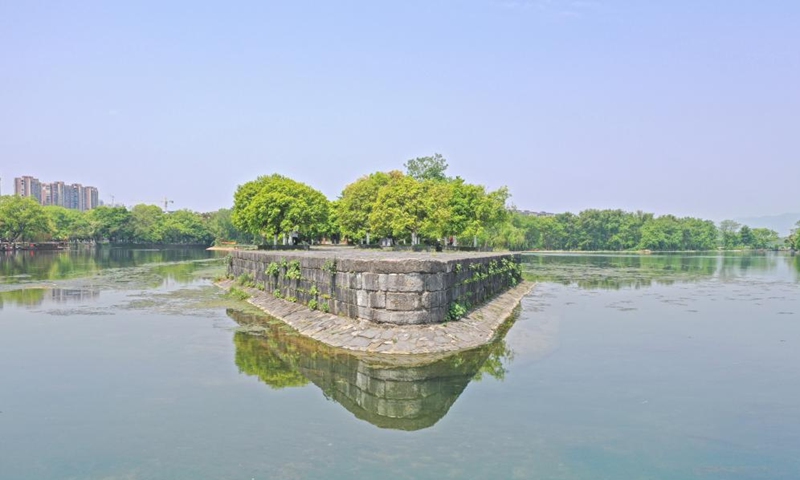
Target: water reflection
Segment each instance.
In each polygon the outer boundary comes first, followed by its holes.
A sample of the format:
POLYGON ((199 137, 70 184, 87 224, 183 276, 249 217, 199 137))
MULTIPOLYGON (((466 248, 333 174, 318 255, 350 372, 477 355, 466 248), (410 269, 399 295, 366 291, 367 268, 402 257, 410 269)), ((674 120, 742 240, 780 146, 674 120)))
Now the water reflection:
POLYGON ((577 286, 587 289, 641 288, 656 285, 671 285, 677 283, 695 282, 700 280, 714 278, 725 280, 754 275, 769 275, 796 281, 800 276, 800 257, 777 252, 706 254, 663 254, 653 255, 623 254, 523 254, 525 279, 540 282, 550 282, 577 286))
MULTIPOLYGON (((0 253, 0 283, 15 283, 72 278, 92 275, 106 269, 133 267, 149 264, 184 262, 217 257, 217 252, 209 252, 200 248, 177 248, 149 249, 102 247, 100 248, 76 248, 65 251, 32 251, 0 253)), ((165 265, 160 268, 176 270, 191 268, 177 264, 165 265)))
POLYGON ((100 291, 96 289, 45 288, 44 288, 24 288, 22 289, 0 292, 0 310, 2 310, 5 304, 13 306, 22 306, 27 307, 40 306, 46 302, 59 304, 83 302, 89 300, 96 300, 100 295, 100 291))
POLYGON ((265 316, 227 310, 228 316, 241 325, 265 325, 265 332, 262 336, 237 331, 234 337, 236 352, 235 360, 240 372, 257 377, 272 389, 299 387, 312 383, 322 390, 325 397, 338 403, 359 418, 381 428, 405 430, 418 430, 430 427, 443 418, 469 383, 486 375, 501 379, 505 376, 507 364, 511 361, 513 355, 502 340, 469 352, 445 356, 421 358, 356 355, 330 347, 295 333, 277 321, 265 322, 265 316))

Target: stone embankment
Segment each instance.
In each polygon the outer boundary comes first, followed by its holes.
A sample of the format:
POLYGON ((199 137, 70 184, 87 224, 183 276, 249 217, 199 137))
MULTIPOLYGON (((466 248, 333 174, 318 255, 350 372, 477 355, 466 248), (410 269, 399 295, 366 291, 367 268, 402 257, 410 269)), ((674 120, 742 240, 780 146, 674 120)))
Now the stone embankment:
POLYGON ((286 323, 302 334, 331 346, 353 351, 382 354, 434 354, 472 349, 492 341, 500 327, 512 316, 522 297, 531 290, 532 284, 522 281, 520 254, 375 252, 350 249, 321 249, 302 252, 233 251, 228 258, 228 274, 234 279, 221 283, 223 287, 239 286, 250 295, 250 303, 286 323))
POLYGON ((323 311, 346 317, 378 323, 405 325, 440 323, 451 319, 520 283, 522 279, 520 264, 521 258, 519 254, 451 253, 418 253, 357 251, 353 249, 331 249, 300 252, 234 251, 229 254, 228 274, 252 284, 279 299, 285 299, 323 311))
MULTIPOLYGON (((349 318, 319 311, 311 311, 304 305, 288 302, 256 288, 242 288, 251 296, 248 302, 270 315, 283 321, 301 334, 331 346, 355 352, 382 354, 422 355, 470 350, 491 342, 505 323, 513 318, 521 300, 533 287, 533 283, 524 281, 459 319, 451 322, 423 325, 402 325, 380 324, 369 321, 349 318)), ((223 288, 229 288, 235 284, 229 280, 218 284, 223 288)))

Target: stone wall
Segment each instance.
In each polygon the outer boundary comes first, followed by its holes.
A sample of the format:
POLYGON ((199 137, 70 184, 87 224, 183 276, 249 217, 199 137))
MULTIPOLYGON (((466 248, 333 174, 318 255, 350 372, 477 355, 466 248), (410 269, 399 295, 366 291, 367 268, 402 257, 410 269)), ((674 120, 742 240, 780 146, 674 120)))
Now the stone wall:
POLYGON ((278 297, 339 315, 381 323, 402 324, 439 323, 453 318, 452 314, 480 304, 513 286, 521 280, 520 265, 521 257, 517 254, 424 254, 320 250, 303 252, 233 251, 229 257, 228 272, 238 279, 244 275, 259 288, 278 297))

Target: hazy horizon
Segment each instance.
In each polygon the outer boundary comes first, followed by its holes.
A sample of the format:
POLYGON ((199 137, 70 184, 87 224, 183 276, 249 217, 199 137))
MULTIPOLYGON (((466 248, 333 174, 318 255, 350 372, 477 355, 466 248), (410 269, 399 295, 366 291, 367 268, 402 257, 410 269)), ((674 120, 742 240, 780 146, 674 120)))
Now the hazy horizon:
POLYGON ((800 212, 795 180, 800 176, 800 137, 793 131, 800 118, 799 4, 782 0, 765 5, 721 2, 670 2, 644 5, 610 1, 476 0, 391 3, 241 3, 224 8, 191 2, 118 4, 88 2, 76 5, 21 2, 0 5, 0 173, 2 194, 13 193, 13 177, 25 175, 97 186, 104 202, 156 203, 168 196, 172 207, 206 211, 231 206, 235 187, 262 174, 280 173, 313 186, 332 198, 357 177, 379 170, 401 169, 408 158, 441 152, 451 164, 448 172, 493 189, 507 184, 518 209, 557 212, 609 207, 718 220, 800 212))

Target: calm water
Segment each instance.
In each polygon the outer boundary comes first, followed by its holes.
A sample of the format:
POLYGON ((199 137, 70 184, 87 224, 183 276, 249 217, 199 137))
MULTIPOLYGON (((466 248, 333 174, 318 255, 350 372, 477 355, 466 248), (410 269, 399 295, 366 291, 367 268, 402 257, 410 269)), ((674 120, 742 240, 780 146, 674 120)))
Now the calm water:
POLYGON ((616 479, 798 479, 800 470, 800 258, 779 255, 673 256, 528 255, 526 274, 539 282, 512 328, 502 340, 477 351, 415 365, 389 365, 379 359, 353 357, 306 340, 221 295, 208 280, 222 268, 215 255, 199 250, 117 250, 0 256, 0 479, 350 479, 357 478, 616 479))

